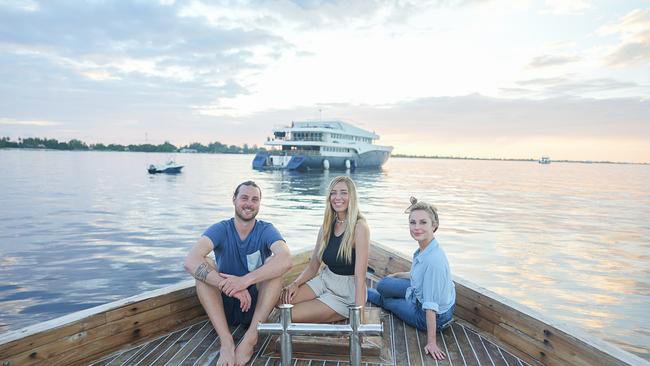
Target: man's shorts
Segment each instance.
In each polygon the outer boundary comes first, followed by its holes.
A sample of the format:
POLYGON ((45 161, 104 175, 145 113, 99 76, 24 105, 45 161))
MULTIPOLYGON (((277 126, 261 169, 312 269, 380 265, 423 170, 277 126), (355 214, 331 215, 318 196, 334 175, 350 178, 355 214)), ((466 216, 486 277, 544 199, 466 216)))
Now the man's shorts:
POLYGON ((251 297, 251 305, 247 312, 243 312, 240 307, 240 302, 238 299, 222 294, 223 303, 224 307, 224 311, 228 324, 232 326, 240 325, 248 326, 251 324, 255 308, 258 295, 258 291, 256 286, 252 286, 248 288, 248 290, 251 297))
POLYGON ((315 293, 317 299, 332 309, 345 318, 349 318, 349 305, 355 305, 355 275, 348 276, 340 275, 333 273, 326 265, 319 275, 308 281, 307 284, 315 293))

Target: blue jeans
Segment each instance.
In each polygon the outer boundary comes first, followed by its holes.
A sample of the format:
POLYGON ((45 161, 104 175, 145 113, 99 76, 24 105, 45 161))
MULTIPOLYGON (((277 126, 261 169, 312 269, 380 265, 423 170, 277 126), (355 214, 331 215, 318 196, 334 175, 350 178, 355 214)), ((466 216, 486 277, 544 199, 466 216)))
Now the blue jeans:
MULTIPOLYGON (((413 303, 405 298, 407 288, 410 286, 410 279, 391 277, 385 277, 378 282, 376 290, 371 288, 368 289, 368 301, 389 311, 409 325, 423 331, 427 330, 426 318, 425 311, 419 302, 413 303)), ((449 310, 442 314, 436 313, 436 326, 438 331, 442 331, 452 320, 455 303, 449 310)))

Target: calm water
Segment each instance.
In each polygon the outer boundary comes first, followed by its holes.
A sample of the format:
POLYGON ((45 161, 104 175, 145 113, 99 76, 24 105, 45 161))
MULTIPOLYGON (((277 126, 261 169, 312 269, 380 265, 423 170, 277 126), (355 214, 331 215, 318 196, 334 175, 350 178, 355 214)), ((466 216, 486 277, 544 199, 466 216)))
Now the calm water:
MULTIPOLYGON (((439 209, 441 226, 437 236, 448 255, 454 273, 571 326, 582 329, 650 360, 650 326, 647 319, 650 307, 650 196, 647 187, 650 180, 650 166, 553 163, 547 166, 526 162, 509 162, 407 159, 392 158, 381 172, 352 173, 362 197, 361 207, 369 222, 373 239, 410 255, 416 246, 408 234, 407 217, 403 213, 411 195, 434 202, 439 209)), ((264 188, 260 218, 272 219, 293 250, 313 246, 322 215, 326 185, 337 173, 306 174, 251 171, 252 156, 210 155, 179 155, 175 158, 186 166, 181 175, 147 175, 146 165, 163 162, 168 156, 163 154, 0 150, 0 332, 14 329, 188 279, 182 268, 182 257, 209 224, 232 215, 231 193, 237 183, 252 178, 264 188)))

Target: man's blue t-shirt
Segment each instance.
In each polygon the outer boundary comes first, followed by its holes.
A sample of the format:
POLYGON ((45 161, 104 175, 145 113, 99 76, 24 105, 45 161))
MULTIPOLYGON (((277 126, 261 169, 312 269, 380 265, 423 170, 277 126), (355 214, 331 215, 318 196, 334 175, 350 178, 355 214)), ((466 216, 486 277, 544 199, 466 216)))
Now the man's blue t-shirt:
POLYGON ((219 272, 238 276, 242 276, 260 267, 272 253, 269 247, 275 242, 279 240, 284 240, 280 233, 271 223, 260 220, 256 220, 255 226, 246 238, 242 242, 235 228, 234 218, 215 223, 207 229, 203 235, 209 238, 213 243, 216 262, 218 266, 219 272))

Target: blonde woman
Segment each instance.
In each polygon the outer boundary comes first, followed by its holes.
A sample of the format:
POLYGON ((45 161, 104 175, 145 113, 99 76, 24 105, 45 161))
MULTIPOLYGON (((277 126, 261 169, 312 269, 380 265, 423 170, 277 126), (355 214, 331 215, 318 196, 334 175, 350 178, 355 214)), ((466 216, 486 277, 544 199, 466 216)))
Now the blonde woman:
POLYGON ((309 264, 293 282, 284 288, 280 298, 281 302, 293 304, 292 315, 292 322, 331 322, 349 317, 349 305, 365 306, 366 298, 366 275, 369 247, 369 228, 358 207, 357 191, 354 183, 349 177, 340 176, 332 179, 328 190, 323 221, 309 264), (321 263, 326 264, 320 274, 321 263))
POLYGON ((406 211, 409 215, 409 225, 411 237, 418 242, 418 247, 413 256, 412 266, 410 272, 395 273, 380 280, 377 285, 377 289, 368 289, 368 300, 372 303, 388 310, 408 324, 420 330, 427 332, 427 343, 423 350, 435 359, 441 360, 445 358, 445 354, 437 344, 436 331, 441 331, 451 322, 455 305, 455 289, 447 257, 434 236, 439 226, 438 214, 436 208, 426 202, 418 202, 416 198, 411 197, 411 205, 406 211))

